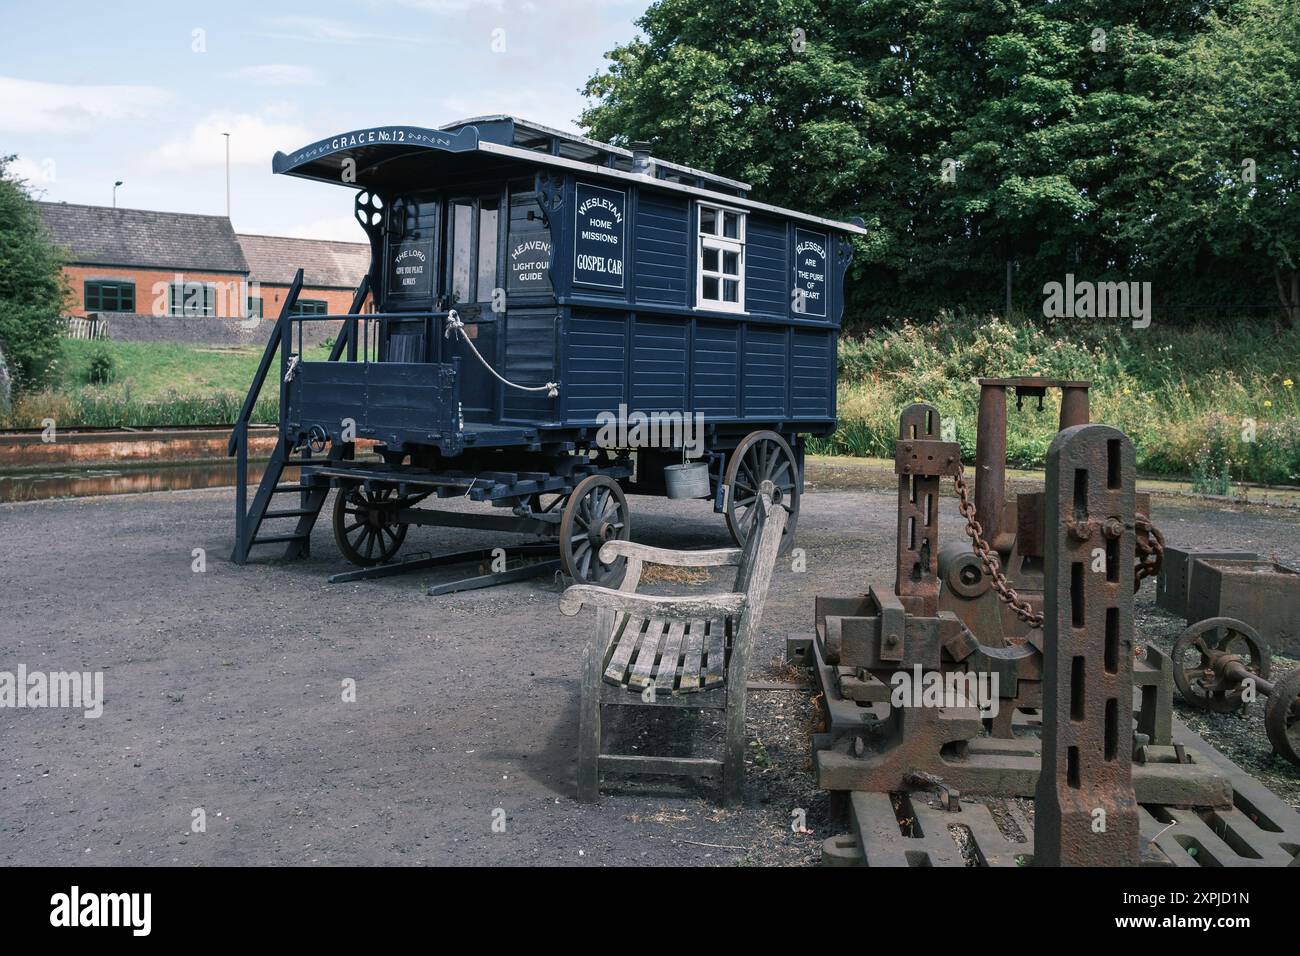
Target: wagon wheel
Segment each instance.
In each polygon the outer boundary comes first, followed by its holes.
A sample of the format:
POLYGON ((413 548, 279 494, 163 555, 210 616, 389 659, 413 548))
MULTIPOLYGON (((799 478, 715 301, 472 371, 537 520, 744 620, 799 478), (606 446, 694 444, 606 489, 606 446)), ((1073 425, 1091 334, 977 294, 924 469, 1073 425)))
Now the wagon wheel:
POLYGON ((782 538, 780 554, 785 554, 792 548, 799 509, 799 476, 795 457, 788 443, 776 432, 765 430, 747 435, 732 454, 724 479, 727 490, 726 519, 730 533, 738 545, 743 546, 755 519, 759 488, 763 481, 770 481, 774 488, 774 503, 782 505, 789 513, 782 538))
POLYGON ((1300 767, 1300 667, 1280 679, 1274 687, 1265 711, 1265 730, 1275 751, 1296 765, 1300 767))
POLYGON ((598 555, 600 547, 607 541, 615 539, 628 540, 630 536, 630 523, 625 495, 616 481, 604 475, 591 475, 581 481, 569 496, 562 513, 559 527, 560 551, 563 568, 575 581, 616 588, 622 581, 625 572, 626 559, 620 558, 608 565, 601 562, 598 555))
POLYGON ((335 498, 333 513, 333 528, 337 544, 344 557, 352 563, 362 566, 376 565, 390 560, 398 551, 407 533, 408 525, 395 520, 396 511, 408 504, 407 500, 397 496, 393 488, 367 489, 363 484, 340 488, 335 498))
POLYGON ((1238 656, 1241 662, 1253 675, 1266 680, 1269 675, 1271 658, 1268 649, 1254 629, 1239 620, 1220 617, 1206 619, 1187 628, 1175 642, 1172 652, 1174 681, 1185 701, 1200 709, 1220 713, 1229 713, 1241 707, 1244 689, 1242 684, 1215 672, 1211 650, 1238 656))

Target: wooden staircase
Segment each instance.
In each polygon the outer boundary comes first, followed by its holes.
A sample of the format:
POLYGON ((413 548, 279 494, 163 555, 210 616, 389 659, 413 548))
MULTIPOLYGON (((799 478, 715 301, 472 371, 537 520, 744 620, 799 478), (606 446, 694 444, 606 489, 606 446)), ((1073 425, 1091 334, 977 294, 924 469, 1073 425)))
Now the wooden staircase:
MULTIPOLYGON (((295 437, 285 433, 291 344, 290 320, 303 284, 303 271, 298 269, 228 443, 228 454, 236 456, 236 535, 231 560, 239 565, 245 563, 253 546, 285 544, 284 559, 309 557, 311 533, 329 494, 329 488, 282 481, 285 469, 312 461, 311 448, 294 448, 295 437), (278 352, 279 356, 279 418, 276 444, 249 508, 248 501, 248 432, 251 415, 278 352), (282 523, 263 532, 264 522, 282 522, 286 519, 295 519, 291 531, 282 523)), ((328 360, 338 361, 346 347, 349 360, 356 360, 356 322, 345 322, 328 360)), ((366 276, 356 290, 348 315, 358 315, 368 294, 369 282, 366 276)), ((352 458, 353 444, 330 444, 327 461, 336 462, 352 458)))

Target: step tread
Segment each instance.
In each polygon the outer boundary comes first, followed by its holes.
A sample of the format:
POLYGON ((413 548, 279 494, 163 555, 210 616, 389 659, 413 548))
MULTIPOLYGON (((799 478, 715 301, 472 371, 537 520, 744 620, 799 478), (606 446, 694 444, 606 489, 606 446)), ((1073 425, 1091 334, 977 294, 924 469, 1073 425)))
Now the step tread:
POLYGON ((304 533, 287 533, 255 537, 251 542, 252 545, 281 543, 308 539, 311 535, 304 533))
POLYGON ((295 517, 319 514, 319 509, 313 508, 298 508, 294 509, 269 510, 264 513, 263 518, 267 519, 291 517, 295 517))

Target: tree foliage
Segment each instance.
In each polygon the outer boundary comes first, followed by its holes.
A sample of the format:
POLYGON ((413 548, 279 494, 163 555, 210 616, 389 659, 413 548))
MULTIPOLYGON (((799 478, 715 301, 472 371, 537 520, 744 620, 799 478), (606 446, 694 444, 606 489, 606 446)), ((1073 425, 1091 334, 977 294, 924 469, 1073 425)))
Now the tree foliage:
POLYGON ((580 120, 597 139, 650 140, 661 156, 751 182, 754 197, 834 217, 862 216, 871 231, 855 261, 851 306, 859 315, 911 314, 959 306, 984 310, 1001 302, 1006 262, 1016 262, 1019 305, 1037 305, 1043 283, 1070 273, 1093 280, 1153 280, 1165 302, 1224 301, 1223 278, 1240 301, 1260 301, 1267 268, 1247 250, 1269 247, 1281 258, 1287 208, 1274 202, 1295 180, 1296 0, 767 0, 657 0, 639 22, 642 34, 608 54, 608 66, 586 84, 592 103, 580 120), (1255 190, 1252 210, 1238 211, 1239 233, 1263 228, 1272 239, 1228 240, 1220 230, 1225 213, 1198 192, 1207 185, 1203 172, 1185 179, 1186 192, 1171 197, 1153 184, 1179 159, 1194 165, 1230 146, 1272 160, 1276 186, 1255 190), (1233 71, 1265 69, 1248 87, 1269 95, 1245 105, 1233 71), (1223 112, 1190 121, 1196 91, 1223 112), (1223 121, 1243 107, 1252 121, 1224 133, 1223 121), (1186 242, 1192 220, 1206 248, 1189 249, 1186 242))
POLYGON ((54 372, 60 352, 60 318, 68 291, 61 269, 62 255, 48 240, 38 211, 22 181, 12 176, 9 167, 14 157, 0 157, 0 349, 9 367, 15 390, 34 389, 46 384, 54 372))

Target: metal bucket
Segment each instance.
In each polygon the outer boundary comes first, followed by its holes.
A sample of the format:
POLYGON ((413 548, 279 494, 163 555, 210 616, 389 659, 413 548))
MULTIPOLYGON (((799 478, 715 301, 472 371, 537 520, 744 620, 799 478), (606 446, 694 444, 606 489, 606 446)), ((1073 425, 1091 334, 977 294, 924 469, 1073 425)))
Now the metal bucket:
POLYGON ((709 497, 711 493, 708 468, 706 462, 689 462, 665 466, 664 473, 667 497, 671 499, 691 499, 709 497))

